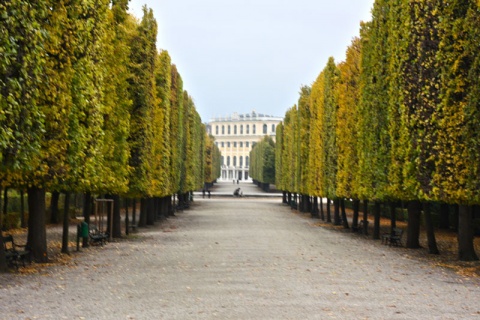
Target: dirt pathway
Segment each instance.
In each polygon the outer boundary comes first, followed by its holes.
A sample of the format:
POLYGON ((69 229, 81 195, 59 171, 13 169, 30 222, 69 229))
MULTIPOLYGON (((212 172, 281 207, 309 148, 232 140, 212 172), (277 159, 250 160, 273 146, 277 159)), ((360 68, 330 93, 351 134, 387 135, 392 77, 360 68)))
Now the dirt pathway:
POLYGON ((312 221, 299 217, 277 199, 232 198, 197 199, 192 209, 153 227, 140 230, 134 238, 84 250, 76 255, 67 266, 50 267, 38 275, 0 275, 0 319, 478 319, 480 315, 480 283, 476 280, 466 280, 450 271, 430 266, 403 256, 392 248, 372 245, 334 231, 315 227, 312 221))

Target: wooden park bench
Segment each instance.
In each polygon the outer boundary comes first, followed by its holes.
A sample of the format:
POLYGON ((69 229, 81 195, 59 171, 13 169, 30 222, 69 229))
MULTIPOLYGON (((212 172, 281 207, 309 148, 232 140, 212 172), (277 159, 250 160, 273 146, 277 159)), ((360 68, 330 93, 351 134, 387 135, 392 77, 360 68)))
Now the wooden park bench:
POLYGON ((364 229, 366 224, 367 230, 368 228, 369 221, 361 220, 358 223, 358 225, 356 227, 352 226, 352 231, 355 232, 363 232, 364 229))
POLYGON ((106 242, 108 238, 108 234, 107 233, 103 233, 98 230, 96 226, 92 225, 89 225, 89 234, 90 242, 93 244, 99 244, 104 245, 106 242))
POLYGON ((392 232, 390 233, 386 233, 382 235, 382 243, 386 245, 386 244, 398 246, 402 246, 402 242, 401 241, 403 233, 403 229, 399 228, 393 228, 392 232))
POLYGON ((22 263, 23 267, 25 267, 25 261, 31 262, 31 258, 30 251, 26 245, 20 245, 15 242, 12 235, 3 236, 3 240, 5 252, 7 263, 10 267, 14 267, 17 269, 20 262, 22 263))

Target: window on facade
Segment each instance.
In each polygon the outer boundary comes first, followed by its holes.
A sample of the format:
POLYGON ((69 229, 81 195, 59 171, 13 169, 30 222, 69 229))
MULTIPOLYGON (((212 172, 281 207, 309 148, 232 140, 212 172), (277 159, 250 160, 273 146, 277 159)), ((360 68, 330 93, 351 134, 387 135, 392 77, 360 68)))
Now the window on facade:
POLYGON ((230 166, 230 156, 227 156, 227 166, 230 166))
POLYGON ((233 166, 236 166, 236 161, 237 159, 235 155, 233 158, 233 166))
POLYGON ((225 127, 226 126, 222 125, 222 135, 226 134, 225 133, 225 127))
POLYGON ((224 142, 221 142, 221 146, 223 149, 224 145, 224 142))
POLYGON ((219 133, 219 127, 217 124, 216 129, 215 131, 217 136, 219 133))
POLYGON ((237 132, 237 125, 234 125, 234 133, 236 136, 237 132))
POLYGON ((243 142, 239 142, 239 147, 242 148, 243 146, 243 142))
POLYGON ((256 144, 256 142, 252 142, 252 149, 256 144))
POLYGON ((223 155, 222 157, 221 155, 221 165, 224 166, 225 164, 224 160, 225 160, 223 155))
POLYGON ((247 123, 246 128, 246 134, 249 134, 249 126, 247 123))
POLYGON ((268 128, 266 124, 264 124, 263 127, 263 134, 267 134, 268 128))
POLYGON ((231 134, 231 128, 229 124, 228 127, 228 134, 231 134))
POLYGON ((240 125, 240 134, 243 134, 243 125, 240 125))
POLYGON ((239 158, 239 166, 242 167, 243 165, 243 158, 241 155, 239 158))
POLYGON ((237 146, 237 142, 233 142, 233 147, 236 148, 237 146))
POLYGON ((275 130, 275 124, 272 124, 271 130, 274 134, 275 130))
POLYGON ((245 160, 246 164, 246 167, 250 166, 249 165, 249 156, 246 156, 246 162, 245 160))
POLYGON ((246 147, 249 148, 249 142, 247 140, 246 145, 246 147))
POLYGON ((252 125, 252 134, 256 134, 256 125, 254 125, 256 124, 252 125))
POLYGON ((218 148, 218 142, 215 142, 215 144, 218 148))
POLYGON ((227 142, 227 146, 229 149, 230 145, 230 142, 227 142))

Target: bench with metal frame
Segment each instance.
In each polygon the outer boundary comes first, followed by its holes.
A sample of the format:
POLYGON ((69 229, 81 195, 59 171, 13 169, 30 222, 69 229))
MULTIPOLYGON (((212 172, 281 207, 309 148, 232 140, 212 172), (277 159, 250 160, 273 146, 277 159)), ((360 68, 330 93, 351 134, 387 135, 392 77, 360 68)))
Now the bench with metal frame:
POLYGON ((382 235, 382 243, 386 245, 387 244, 391 246, 393 245, 398 246, 402 246, 402 242, 401 242, 403 234, 403 229, 399 228, 393 228, 392 232, 391 233, 387 233, 382 235))
POLYGON ((30 251, 26 245, 22 245, 15 243, 12 235, 6 235, 2 237, 5 250, 5 254, 8 267, 14 267, 18 270, 19 263, 21 262, 24 268, 25 266, 25 261, 31 262, 31 256, 30 251))

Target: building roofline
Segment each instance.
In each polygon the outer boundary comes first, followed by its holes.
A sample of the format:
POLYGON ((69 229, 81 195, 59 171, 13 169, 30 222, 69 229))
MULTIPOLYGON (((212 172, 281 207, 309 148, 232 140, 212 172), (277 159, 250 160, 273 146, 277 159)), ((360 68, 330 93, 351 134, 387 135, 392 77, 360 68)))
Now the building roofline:
POLYGON ((283 117, 279 117, 270 115, 263 114, 252 111, 251 113, 243 114, 234 113, 231 115, 226 116, 222 117, 215 117, 211 118, 209 122, 224 122, 245 121, 253 121, 264 120, 283 121, 283 117))

